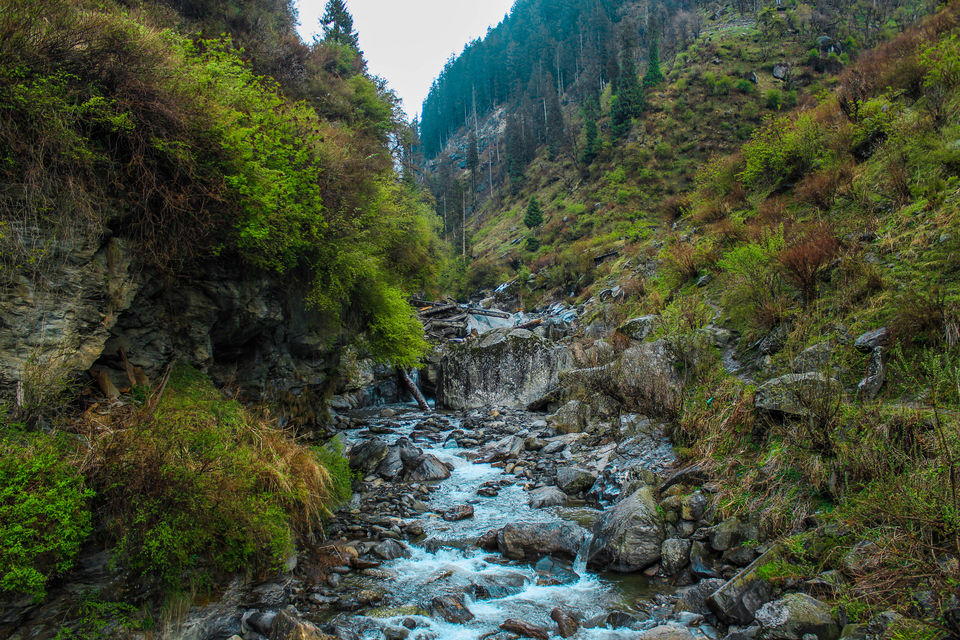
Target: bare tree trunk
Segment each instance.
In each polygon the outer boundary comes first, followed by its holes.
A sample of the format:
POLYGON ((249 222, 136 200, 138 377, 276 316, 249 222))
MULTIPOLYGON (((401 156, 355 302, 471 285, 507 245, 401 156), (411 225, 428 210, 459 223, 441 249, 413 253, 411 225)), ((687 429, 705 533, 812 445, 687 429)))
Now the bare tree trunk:
POLYGON ((406 370, 401 367, 397 367, 398 375, 416 401, 421 410, 428 412, 432 411, 430 407, 420 390, 410 377, 406 370))

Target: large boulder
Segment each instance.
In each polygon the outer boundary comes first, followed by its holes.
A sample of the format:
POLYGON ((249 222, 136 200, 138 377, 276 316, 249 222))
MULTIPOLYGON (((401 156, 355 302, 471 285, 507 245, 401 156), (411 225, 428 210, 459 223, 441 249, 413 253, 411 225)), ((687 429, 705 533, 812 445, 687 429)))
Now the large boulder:
POLYGON ((634 318, 627 321, 618 327, 617 331, 622 334, 633 340, 642 341, 655 332, 659 319, 657 315, 646 315, 640 317, 634 318))
POLYGON ((840 627, 832 615, 830 606, 804 593, 792 593, 778 600, 767 603, 757 611, 756 618, 761 627, 760 638, 764 640, 802 640, 810 633, 820 640, 837 640, 840 636, 840 627))
POLYGON ((838 382, 818 372, 809 372, 797 374, 789 374, 767 381, 756 390, 755 405, 758 409, 771 413, 805 417, 810 415, 813 408, 822 405, 828 398, 837 396, 841 390, 838 382))
POLYGON ((583 545, 585 534, 582 528, 575 524, 563 522, 561 523, 524 523, 510 524, 496 531, 495 538, 490 531, 482 537, 478 545, 486 548, 495 546, 502 554, 511 559, 535 559, 548 555, 575 559, 583 545))
POLYGON ((665 530, 652 489, 644 486, 606 511, 596 524, 594 530, 594 541, 590 549, 589 562, 594 567, 621 572, 632 572, 644 569, 658 562, 661 556, 661 547, 665 539, 665 530))
POLYGON ((652 416, 672 417, 679 408, 681 382, 677 373, 675 356, 667 342, 659 340, 636 345, 626 350, 614 361, 604 366, 567 371, 560 376, 561 382, 570 389, 579 391, 588 398, 601 393, 614 399, 623 407, 652 416))
POLYGON ((402 480, 409 483, 439 481, 449 478, 451 474, 449 467, 433 455, 429 454, 425 454, 418 457, 404 472, 402 476, 402 480))
POLYGON ((494 329, 475 340, 459 345, 449 345, 440 361, 437 389, 437 401, 440 406, 455 409, 475 408, 493 406, 524 408, 557 385, 559 374, 572 366, 572 356, 567 348, 548 341, 528 330, 514 329, 494 329))
POLYGON ((547 417, 547 422, 557 433, 562 434, 579 433, 586 430, 588 415, 588 406, 577 400, 570 400, 559 408, 554 413, 547 417))

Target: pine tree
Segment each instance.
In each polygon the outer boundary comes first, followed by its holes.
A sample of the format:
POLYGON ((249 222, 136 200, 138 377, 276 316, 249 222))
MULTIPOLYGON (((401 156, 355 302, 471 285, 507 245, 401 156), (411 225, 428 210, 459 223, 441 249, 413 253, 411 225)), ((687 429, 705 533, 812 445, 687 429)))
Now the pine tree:
POLYGON ((597 123, 598 115, 598 108, 596 99, 592 94, 586 98, 582 111, 585 133, 585 146, 580 160, 586 164, 591 164, 598 154, 600 149, 600 144, 598 127, 597 123))
POLYGON ((644 106, 644 97, 639 82, 633 56, 630 52, 626 50, 624 57, 618 82, 618 90, 612 101, 611 110, 611 134, 614 139, 623 138, 630 130, 633 118, 639 117, 642 113, 644 106))
POLYGON ((552 80, 547 83, 547 95, 545 98, 545 107, 547 115, 547 129, 546 133, 548 145, 549 158, 551 161, 557 158, 561 149, 566 146, 565 134, 563 116, 559 98, 559 93, 552 80))
POLYGON ((543 214, 541 206, 535 195, 529 201, 524 219, 524 223, 528 228, 533 229, 543 224, 543 214))
POLYGON ((659 45, 659 33, 654 29, 649 42, 648 53, 648 67, 643 82, 644 87, 651 87, 665 80, 660 66, 659 45))
POLYGON ((320 20, 323 29, 325 41, 348 46, 359 51, 359 42, 358 35, 354 30, 353 19, 346 7, 344 0, 328 0, 324 14, 320 20))

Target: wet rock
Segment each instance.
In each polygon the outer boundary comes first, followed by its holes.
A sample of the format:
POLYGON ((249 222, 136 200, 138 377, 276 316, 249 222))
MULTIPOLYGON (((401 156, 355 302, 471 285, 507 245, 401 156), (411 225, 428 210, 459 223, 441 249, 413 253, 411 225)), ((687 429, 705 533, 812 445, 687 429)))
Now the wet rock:
POLYGON ((434 456, 430 454, 424 454, 417 459, 403 475, 403 481, 409 483, 438 481, 446 479, 450 477, 451 471, 444 463, 434 456))
POLYGON ((496 532, 497 549, 506 557, 517 560, 539 558, 545 555, 551 555, 575 559, 585 538, 584 530, 577 525, 565 522, 556 523, 529 523, 509 524, 496 532))
POLYGON ((524 574, 514 572, 491 574, 477 574, 471 577, 471 588, 474 598, 480 599, 503 598, 520 593, 526 585, 527 579, 524 574))
POLYGON ((597 476, 595 473, 578 467, 566 467, 558 470, 557 475, 557 485, 563 492, 569 495, 574 495, 589 490, 596 480, 597 476))
POLYGON ((924 631, 929 631, 929 626, 925 629, 917 622, 909 619, 893 611, 887 611, 874 616, 869 622, 862 624, 851 624, 844 627, 841 636, 842 640, 896 640, 900 638, 925 637, 924 631))
POLYGON ((474 517, 474 507, 471 505, 463 505, 447 511, 442 516, 445 521, 454 522, 463 520, 474 517))
POLYGON ((468 622, 475 617, 466 606, 462 596, 458 595, 444 595, 435 597, 431 602, 431 611, 433 615, 439 616, 448 622, 456 624, 463 624, 468 622))
POLYGON ((840 393, 840 386, 837 381, 818 372, 798 374, 788 374, 768 381, 757 389, 754 403, 757 408, 768 412, 805 417, 810 414, 809 404, 840 393))
POLYGON ((714 614, 727 624, 750 624, 755 618, 756 612, 765 604, 774 599, 775 589, 769 582, 760 578, 759 569, 769 563, 780 560, 782 553, 776 545, 735 576, 707 598, 707 605, 714 614))
POLYGON ((661 546, 665 538, 664 528, 650 487, 643 487, 605 512, 594 528, 594 545, 592 545, 589 561, 591 565, 620 572, 632 572, 642 570, 660 561, 661 546))
POLYGON ((688 629, 682 626, 674 624, 662 625, 641 633, 637 636, 637 640, 695 640, 693 636, 688 629))
POLYGON ((565 504, 567 500, 567 495, 557 487, 552 486, 548 486, 532 490, 527 495, 528 505, 532 508, 545 508, 555 506, 561 506, 565 504))
POLYGON ((567 348, 548 341, 532 332, 520 329, 511 328, 490 330, 480 338, 461 345, 447 346, 439 364, 439 377, 437 387, 437 401, 440 406, 455 409, 495 406, 523 408, 557 386, 559 372, 572 367, 572 356, 567 348))
POLYGON ((506 620, 500 625, 500 629, 519 635, 521 637, 538 639, 539 640, 549 640, 549 631, 545 628, 537 626, 522 620, 512 618, 506 620))
POLYGON ((691 572, 698 578, 714 578, 718 577, 714 567, 710 552, 705 544, 698 540, 693 542, 690 551, 690 558, 689 563, 691 572))
POLYGON ((889 328, 882 327, 865 333, 857 338, 854 343, 854 347, 858 350, 864 353, 870 353, 876 348, 886 346, 890 336, 889 328))
POLYGON ((384 560, 388 561, 403 557, 409 557, 409 552, 397 541, 388 539, 376 544, 371 550, 372 553, 384 560))
POLYGON ((529 437, 524 440, 524 449, 528 451, 538 451, 543 449, 547 444, 545 440, 535 437, 529 437))
POLYGON ((638 621, 636 617, 624 611, 614 611, 604 616, 604 625, 610 628, 629 628, 634 626, 638 621))
POLYGON ((675 612, 692 612, 698 614, 706 615, 712 613, 706 603, 707 598, 727 582, 718 578, 708 578, 701 581, 691 586, 686 588, 680 593, 679 598, 675 604, 674 609, 675 612))
POLYGON ((558 633, 562 638, 569 638, 577 634, 579 630, 579 622, 572 612, 562 607, 555 607, 551 612, 550 617, 557 623, 558 633))
POLYGON ((756 612, 756 619, 761 627, 760 639, 765 640, 804 640, 805 635, 812 634, 819 640, 837 640, 840 636, 840 628, 831 613, 830 606, 803 593, 795 593, 765 604, 756 612))
POLYGON ((480 453, 479 461, 486 463, 497 462, 516 458, 523 451, 524 443, 522 439, 515 436, 508 436, 483 449, 480 453))
POLYGON ((384 628, 383 632, 385 640, 407 640, 411 630, 403 626, 389 626, 384 628))
POLYGON ((578 581, 580 577, 572 568, 569 562, 557 559, 550 556, 546 556, 537 562, 534 568, 538 575, 537 582, 538 585, 556 585, 573 583, 578 581))
POLYGON ((693 542, 688 539, 671 538, 664 541, 661 547, 661 561, 664 574, 670 576, 677 574, 689 563, 689 553, 693 542))
POLYGON ((642 342, 656 330, 657 325, 659 318, 655 315, 647 315, 628 320, 619 327, 617 331, 631 339, 642 342))

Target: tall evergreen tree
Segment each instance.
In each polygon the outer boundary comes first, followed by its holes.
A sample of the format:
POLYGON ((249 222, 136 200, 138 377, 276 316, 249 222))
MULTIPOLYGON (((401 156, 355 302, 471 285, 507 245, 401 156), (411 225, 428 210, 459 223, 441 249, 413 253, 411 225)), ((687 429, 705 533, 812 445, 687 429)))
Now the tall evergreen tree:
POLYGON ((359 51, 359 43, 358 34, 354 30, 353 18, 347 9, 344 0, 328 0, 324 14, 320 20, 323 29, 325 41, 331 42, 352 47, 359 51))
POLYGON ((611 134, 614 139, 623 138, 630 130, 633 119, 641 115, 644 107, 644 98, 637 73, 633 55, 630 51, 625 51, 617 87, 617 92, 613 99, 611 107, 611 134))
POLYGON ((600 149, 600 144, 598 127, 597 122, 599 110, 595 96, 591 95, 586 98, 582 111, 582 115, 584 123, 585 137, 585 146, 580 160, 586 164, 591 164, 598 154, 600 149))
POLYGON ((471 184, 474 190, 476 189, 477 179, 477 174, 480 162, 478 140, 475 133, 472 131, 469 137, 466 164, 471 173, 471 184))
POLYGON ((648 67, 643 82, 644 87, 650 87, 660 83, 665 79, 661 69, 659 51, 659 33, 653 29, 648 46, 648 67))
POLYGON ((536 196, 530 198, 526 211, 524 219, 524 223, 528 228, 533 229, 543 224, 543 215, 542 208, 536 196))
POLYGON ((564 121, 559 98, 559 91, 554 85, 552 81, 547 83, 547 94, 545 98, 545 104, 547 127, 546 133, 550 160, 555 160, 558 156, 561 149, 566 146, 564 121))

